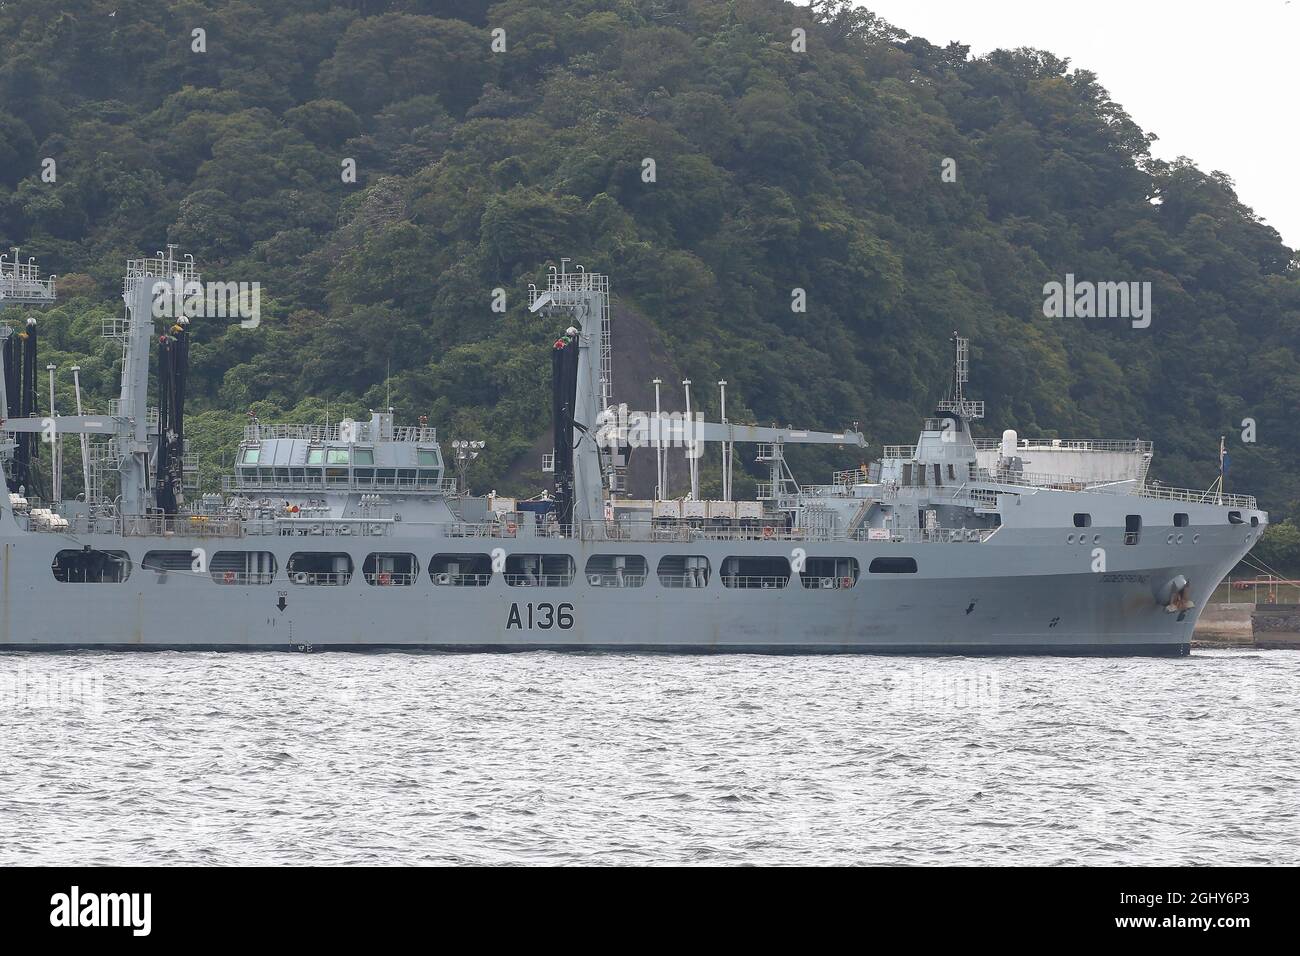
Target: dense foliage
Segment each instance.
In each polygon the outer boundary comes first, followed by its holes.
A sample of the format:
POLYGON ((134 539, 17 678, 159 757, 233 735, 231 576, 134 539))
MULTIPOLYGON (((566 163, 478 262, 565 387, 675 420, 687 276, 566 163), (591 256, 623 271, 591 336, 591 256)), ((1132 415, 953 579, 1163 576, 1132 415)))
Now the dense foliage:
MULTIPOLYGON (((964 46, 937 47, 840 2, 798 6, 778 0, 357 0, 181 0, 6 0, 0 4, 0 247, 17 246, 63 277, 61 303, 44 322, 43 360, 79 364, 92 394, 112 395, 118 352, 98 336, 101 318, 117 314, 123 261, 176 242, 213 278, 261 281, 263 325, 252 332, 226 322, 197 323, 190 426, 215 475, 246 415, 316 421, 391 403, 406 421, 427 413, 445 436, 488 439, 477 483, 496 482, 545 431, 551 327, 526 311, 525 290, 562 254, 612 276, 617 302, 654 326, 676 367, 702 383, 728 378, 730 417, 834 428, 857 420, 875 441, 908 441, 945 383, 953 329, 972 336, 972 393, 988 401, 988 426, 1034 436, 1152 438, 1166 483, 1203 487, 1217 474, 1219 435, 1229 438, 1232 488, 1255 492, 1279 519, 1300 506, 1300 451, 1290 420, 1300 401, 1300 274, 1293 251, 1235 195, 1228 176, 1150 158, 1150 141, 1092 75, 1047 52, 1023 49, 972 58, 964 46), (1095 281, 1151 281, 1155 305, 1150 329, 1116 319, 1045 319, 1042 286, 1069 273, 1095 281), (1240 441, 1245 417, 1257 421, 1257 444, 1240 441), (57 160, 57 182, 41 181, 43 158, 57 160), (507 290, 508 312, 491 312, 496 287, 507 290), (792 289, 806 290, 807 312, 792 312, 792 289), (357 183, 344 182, 341 163, 356 160, 357 183), (504 29, 505 53, 491 50, 495 28, 504 29), (955 159, 956 181, 943 181, 944 159, 955 159), (195 28, 205 30, 206 52, 193 51, 195 28), (655 160, 655 182, 643 181, 644 159, 655 160)), ((806 464, 847 464, 829 453, 806 464)))

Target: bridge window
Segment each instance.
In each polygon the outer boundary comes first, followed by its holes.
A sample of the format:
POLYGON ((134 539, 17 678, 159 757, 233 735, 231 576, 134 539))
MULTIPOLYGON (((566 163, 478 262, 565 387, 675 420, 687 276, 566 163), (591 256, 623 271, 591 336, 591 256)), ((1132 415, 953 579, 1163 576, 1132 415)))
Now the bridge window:
POLYGON ((345 465, 349 464, 350 458, 349 450, 344 448, 342 449, 332 449, 328 449, 326 463, 330 465, 345 465))
POLYGON ((487 554, 435 554, 430 561, 429 572, 432 582, 439 586, 485 586, 490 583, 492 575, 492 558, 487 554))
POLYGON ((507 584, 514 587, 564 587, 572 584, 575 571, 575 563, 570 555, 532 554, 515 554, 506 557, 505 578, 507 584))
POLYGON ((337 552, 299 552, 291 555, 287 564, 287 571, 290 581, 297 585, 320 586, 342 586, 348 584, 353 572, 353 561, 347 553, 337 552))
POLYGON ((1075 513, 1073 516, 1073 523, 1075 528, 1085 528, 1092 526, 1092 516, 1088 513, 1075 513))
POLYGON ((266 551, 219 551, 211 557, 208 569, 211 577, 216 583, 226 585, 268 585, 273 582, 278 566, 277 559, 273 553, 266 551))
POLYGON ((433 450, 425 449, 419 449, 418 454, 418 464, 422 466, 436 466, 440 465, 438 452, 433 450))
POLYGON ((1134 545, 1139 544, 1142 524, 1142 520, 1140 515, 1126 515, 1124 545, 1134 545))
POLYGON ((799 573, 803 588, 814 589, 845 589, 853 587, 859 576, 859 564, 855 558, 811 557, 806 559, 804 570, 799 573))
POLYGON ((242 464, 247 465, 254 465, 258 464, 260 455, 260 449, 256 448, 248 448, 243 452, 242 464))
POLYGON ((882 573, 916 573, 918 569, 916 559, 909 557, 877 557, 872 560, 869 566, 869 573, 875 574, 882 573))
POLYGON ((363 576, 367 584, 374 586, 408 586, 414 583, 418 574, 418 560, 414 554, 404 553, 370 553, 363 562, 363 576))
POLYGON ((768 589, 787 587, 791 573, 789 560, 783 556, 730 556, 723 560, 721 576, 724 586, 731 588, 768 589))
POLYGON ((648 563, 644 556, 637 555, 623 555, 604 554, 591 556, 586 565, 585 572, 589 585, 603 587, 643 587, 648 573, 648 563))
POLYGON ((323 465, 325 462, 325 450, 322 448, 313 448, 308 451, 307 465, 323 465))
POLYGON ((661 586, 668 588, 702 588, 708 586, 711 570, 707 556, 685 555, 667 555, 660 560, 656 569, 661 586))
POLYGON ((95 550, 88 547, 80 550, 62 550, 57 552, 52 562, 52 570, 55 580, 67 583, 123 583, 129 578, 131 571, 131 559, 125 551, 115 550, 95 550))
POLYGON ((374 462, 374 454, 373 449, 367 448, 357 448, 353 450, 353 464, 359 466, 373 466, 374 462))
POLYGON ((175 550, 157 550, 147 552, 142 561, 142 568, 159 572, 176 571, 190 572, 194 570, 195 555, 191 551, 175 550))
POLYGON ((1174 513, 1174 527, 1187 527, 1189 522, 1189 517, 1187 513, 1174 513))

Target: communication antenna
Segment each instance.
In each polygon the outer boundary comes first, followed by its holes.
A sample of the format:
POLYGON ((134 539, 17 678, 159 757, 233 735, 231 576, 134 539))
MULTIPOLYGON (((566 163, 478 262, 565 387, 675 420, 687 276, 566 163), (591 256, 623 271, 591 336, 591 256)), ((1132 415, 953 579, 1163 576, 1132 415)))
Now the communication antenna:
MULTIPOLYGON (((699 500, 699 489, 698 462, 694 455, 694 442, 689 440, 682 442, 687 450, 691 488, 691 500, 699 500)), ((683 380, 682 384, 685 390, 685 434, 689 435, 693 434, 691 412, 691 396, 690 387, 692 383, 689 378, 683 380)))
POLYGON ((664 452, 663 421, 661 407, 661 388, 663 380, 656 377, 652 382, 655 392, 655 419, 654 432, 656 455, 656 500, 663 501, 666 497, 666 480, 664 464, 664 452))
POLYGON ((960 335, 954 331, 951 338, 955 348, 955 353, 950 398, 937 403, 937 410, 952 412, 966 421, 984 419, 984 401, 969 401, 965 395, 965 387, 969 380, 969 339, 960 335))

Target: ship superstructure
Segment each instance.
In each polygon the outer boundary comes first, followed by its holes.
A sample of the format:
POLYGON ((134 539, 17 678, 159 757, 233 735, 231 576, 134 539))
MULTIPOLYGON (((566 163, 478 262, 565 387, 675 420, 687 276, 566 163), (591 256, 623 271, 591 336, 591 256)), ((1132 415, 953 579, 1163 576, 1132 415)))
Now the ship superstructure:
MULTIPOLYGON (((434 427, 396 424, 391 409, 327 425, 249 422, 222 490, 197 496, 184 430, 188 324, 153 317, 156 296, 198 281, 193 261, 169 251, 128 264, 124 316, 104 330, 123 344, 121 389, 102 414, 41 414, 34 392, 35 319, 0 331, 5 340, 3 456, 11 493, 0 504, 3 585, 0 644, 11 647, 356 648, 596 648, 681 650, 1034 652, 1186 654, 1199 608, 1262 532, 1268 518, 1251 497, 1162 487, 1150 480, 1150 442, 973 437, 984 403, 968 399, 969 343, 956 334, 950 388, 911 446, 886 446, 879 462, 835 473, 826 484, 800 484, 785 461, 795 443, 865 448, 857 428, 830 432, 736 423, 652 412, 632 412, 615 400, 608 278, 562 263, 530 295, 530 307, 553 321, 553 489, 530 500, 470 494, 448 470, 434 427), (62 453, 64 436, 77 436, 86 485, 80 496, 40 501, 31 484, 33 455, 62 453), (669 497, 663 460, 678 453, 695 460, 709 448, 724 449, 723 495, 702 500, 695 468, 688 494, 669 497), (735 448, 751 449, 765 473, 755 500, 733 500, 729 475, 735 448), (630 498, 625 471, 632 454, 656 456, 656 495, 630 498), (148 406, 151 359, 158 348, 158 410, 148 406)), ((0 302, 48 303, 33 263, 0 274, 0 302)))

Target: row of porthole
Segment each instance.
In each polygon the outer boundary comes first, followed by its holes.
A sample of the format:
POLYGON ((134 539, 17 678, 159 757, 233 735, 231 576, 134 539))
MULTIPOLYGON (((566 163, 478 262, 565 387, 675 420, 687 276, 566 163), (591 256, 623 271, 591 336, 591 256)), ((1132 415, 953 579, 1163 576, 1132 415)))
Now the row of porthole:
MULTIPOLYGON (((1167 543, 1180 545, 1184 543, 1184 535, 1171 533, 1167 537, 1167 543)), ((1089 540, 1087 535, 1081 534, 1077 536, 1077 544, 1088 544, 1089 540)), ((1091 543, 1100 545, 1101 537, 1098 533, 1092 536, 1091 543)), ((1067 543, 1072 544, 1076 543, 1076 536, 1071 534, 1067 536, 1067 543)), ((1200 537, 1199 532, 1192 536, 1192 544, 1199 543, 1200 537)), ((1251 536, 1248 534, 1245 540, 1249 541, 1251 536)))

